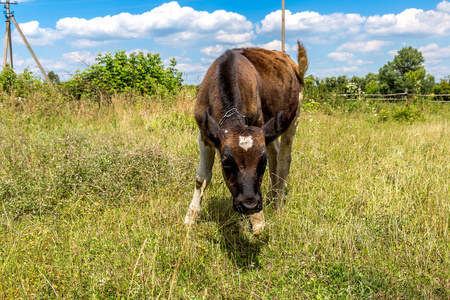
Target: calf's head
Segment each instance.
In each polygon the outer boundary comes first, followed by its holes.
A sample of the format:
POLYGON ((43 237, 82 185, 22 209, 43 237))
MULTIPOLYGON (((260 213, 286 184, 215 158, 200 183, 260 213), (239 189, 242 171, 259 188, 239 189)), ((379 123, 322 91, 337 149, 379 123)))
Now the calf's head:
POLYGON ((256 213, 262 210, 262 204, 261 185, 268 159, 266 145, 276 139, 283 131, 285 125, 282 111, 275 117, 267 122, 262 128, 253 126, 228 126, 222 129, 211 116, 205 111, 202 120, 200 120, 199 125, 202 134, 213 143, 220 153, 221 157, 223 177, 233 197, 233 206, 234 210, 240 213, 248 215, 256 213))

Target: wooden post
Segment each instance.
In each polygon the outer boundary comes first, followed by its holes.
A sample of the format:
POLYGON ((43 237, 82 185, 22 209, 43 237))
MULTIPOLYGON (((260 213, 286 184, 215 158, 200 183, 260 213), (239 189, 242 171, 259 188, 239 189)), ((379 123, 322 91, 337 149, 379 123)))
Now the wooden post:
POLYGON ((7 19, 6 24, 5 40, 4 45, 4 49, 3 64, 3 68, 7 68, 6 67, 8 52, 9 40, 9 36, 8 32, 9 32, 10 23, 9 19, 7 19))
POLYGON ((13 21, 23 40, 31 54, 39 68, 43 75, 46 81, 50 84, 52 83, 45 71, 41 65, 39 61, 33 51, 26 38, 20 28, 13 15, 11 18, 13 21))
POLYGON ((282 0, 282 51, 285 52, 285 0, 282 0))
MULTIPOLYGON (((10 8, 10 3, 11 2, 7 1, 3 4, 5 4, 6 12, 6 19, 7 17, 6 23, 5 42, 4 55, 3 64, 3 68, 7 67, 6 66, 8 53, 9 51, 10 61, 10 67, 13 68, 13 60, 12 45, 11 32, 10 15, 11 17, 10 8)), ((18 4, 16 3, 11 3, 14 4, 18 4)))

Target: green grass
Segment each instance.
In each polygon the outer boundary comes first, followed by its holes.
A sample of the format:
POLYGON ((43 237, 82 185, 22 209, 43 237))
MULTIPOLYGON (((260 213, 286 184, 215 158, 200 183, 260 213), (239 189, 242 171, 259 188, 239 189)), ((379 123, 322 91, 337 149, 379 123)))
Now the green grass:
MULTIPOLYGON (((128 103, 116 98, 111 106, 98 108, 85 103, 0 103, 0 299, 109 298, 138 299, 450 299, 450 190, 450 109, 448 104, 417 103, 410 109, 398 104, 355 103, 342 105, 305 103, 314 113, 303 113, 294 144, 293 157, 285 206, 279 211, 266 207, 266 230, 260 237, 252 236, 248 219, 232 211, 231 198, 223 182, 217 159, 213 181, 206 191, 199 223, 189 231, 182 223, 192 196, 198 159, 196 124, 192 117, 193 95, 181 94, 167 104, 141 99, 128 103)), ((262 189, 267 193, 267 175, 262 189)))

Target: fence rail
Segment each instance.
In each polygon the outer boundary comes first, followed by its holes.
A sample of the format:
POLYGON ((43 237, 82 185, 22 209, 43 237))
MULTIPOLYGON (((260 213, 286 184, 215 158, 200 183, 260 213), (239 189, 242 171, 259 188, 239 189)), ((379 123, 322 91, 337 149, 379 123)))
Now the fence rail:
MULTIPOLYGON (((324 99, 322 100, 330 101, 339 97, 346 98, 345 101, 371 100, 372 101, 411 101, 415 97, 435 97, 439 99, 439 97, 450 97, 450 94, 435 94, 429 95, 409 94, 407 88, 404 93, 382 94, 363 94, 359 88, 358 93, 352 94, 332 94, 332 99, 324 99)), ((430 102, 450 103, 450 99, 448 100, 433 100, 430 102)))

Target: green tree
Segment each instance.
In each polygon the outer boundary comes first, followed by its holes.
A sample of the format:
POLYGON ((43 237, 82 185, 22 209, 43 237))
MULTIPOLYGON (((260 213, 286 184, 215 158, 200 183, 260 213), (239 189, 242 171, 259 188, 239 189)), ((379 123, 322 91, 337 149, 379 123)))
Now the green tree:
POLYGON ((378 94, 380 93, 380 89, 379 85, 377 81, 370 81, 370 82, 366 84, 365 89, 365 93, 370 95, 371 94, 378 94))
POLYGON ((435 80, 433 76, 429 74, 427 74, 425 69, 423 68, 419 68, 419 69, 405 73, 406 81, 406 85, 411 89, 414 94, 423 94, 431 92, 434 85, 435 80))
POLYGON ((59 75, 54 72, 55 71, 49 71, 47 75, 51 81, 55 84, 60 84, 60 80, 59 75))
MULTIPOLYGON (((385 93, 392 93, 403 92, 406 88, 411 89, 418 88, 413 85, 417 83, 412 82, 411 78, 419 78, 423 68, 425 60, 421 52, 410 46, 409 47, 405 47, 398 51, 398 54, 394 57, 393 61, 387 63, 379 70, 378 77, 380 84, 380 92, 385 93), (410 75, 406 76, 409 72, 410 75)), ((432 78, 425 73, 423 80, 427 79, 428 83, 432 78)), ((425 81, 422 82, 423 85, 425 81)), ((425 90, 423 87, 422 90, 425 90)), ((428 89, 427 85, 426 89, 428 89)))
POLYGON ((425 60, 421 52, 414 48, 410 46, 409 47, 405 47, 398 51, 398 54, 394 58, 392 63, 394 67, 401 75, 405 75, 407 73, 412 71, 416 71, 424 68, 424 64, 425 60))
MULTIPOLYGON (((436 94, 450 94, 450 75, 448 75, 440 80, 440 83, 434 86, 433 89, 433 93, 436 94)), ((446 101, 450 100, 450 96, 442 96, 437 98, 441 100, 446 100, 446 101)))

